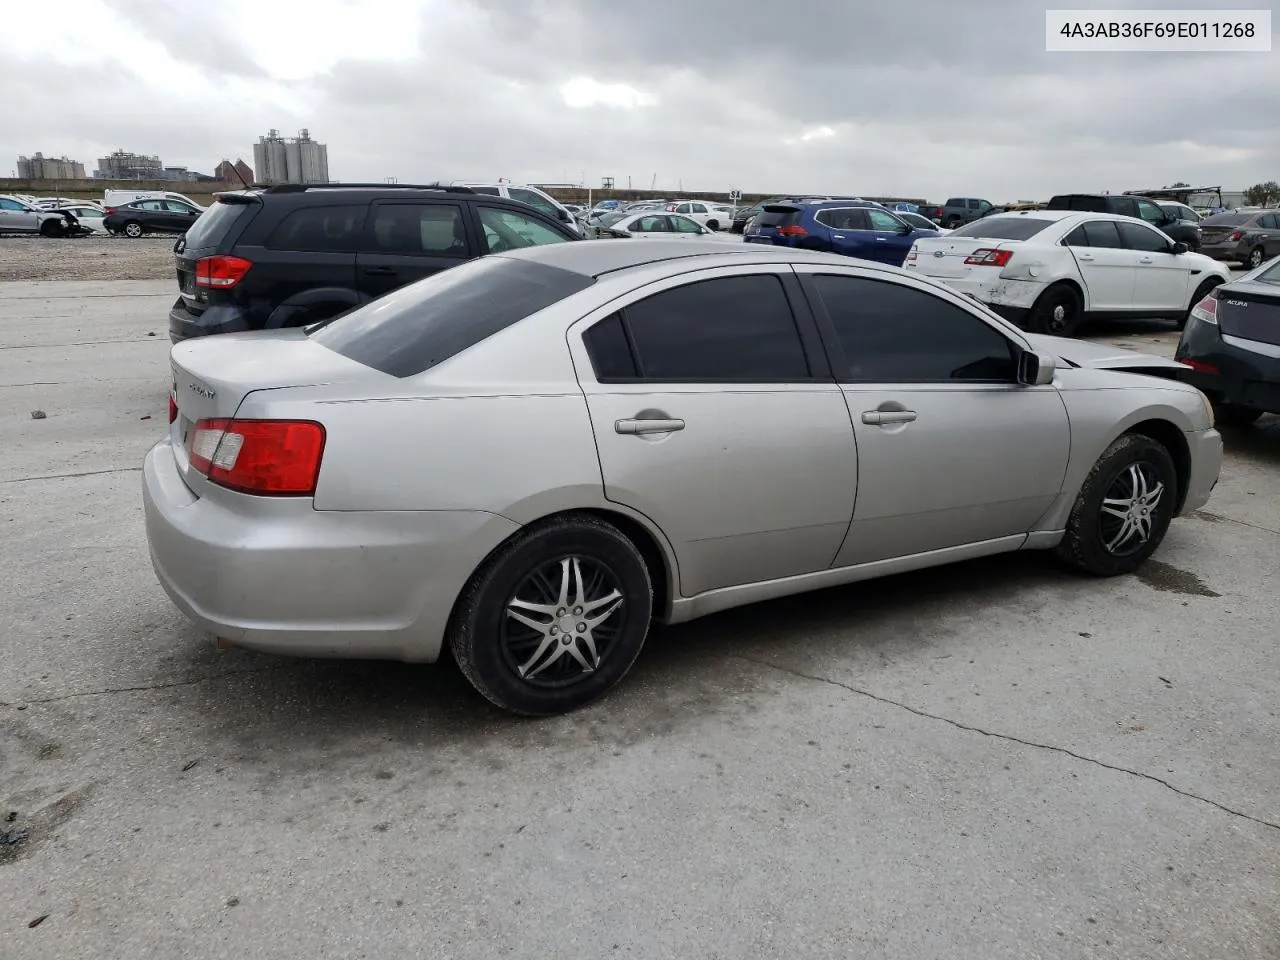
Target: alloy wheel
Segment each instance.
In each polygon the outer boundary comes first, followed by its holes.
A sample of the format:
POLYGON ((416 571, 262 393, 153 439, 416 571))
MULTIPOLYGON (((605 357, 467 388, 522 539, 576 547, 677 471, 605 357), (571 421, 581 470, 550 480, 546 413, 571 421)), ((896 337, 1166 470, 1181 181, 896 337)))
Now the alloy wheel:
POLYGON ((1128 464, 1115 478, 1103 498, 1099 518, 1102 543, 1109 554, 1119 557, 1130 555, 1140 550, 1150 540, 1165 488, 1154 466, 1145 460, 1128 464))
POLYGON ((566 687, 595 672, 622 634, 625 618, 623 593, 619 579, 607 565, 587 557, 567 556, 545 563, 531 572, 520 582, 506 604, 501 640, 503 658, 516 675, 529 684, 546 688, 566 687))
POLYGON ((1260 266, 1264 261, 1264 251, 1260 248, 1255 248, 1249 253, 1248 266, 1251 269, 1255 269, 1260 266))

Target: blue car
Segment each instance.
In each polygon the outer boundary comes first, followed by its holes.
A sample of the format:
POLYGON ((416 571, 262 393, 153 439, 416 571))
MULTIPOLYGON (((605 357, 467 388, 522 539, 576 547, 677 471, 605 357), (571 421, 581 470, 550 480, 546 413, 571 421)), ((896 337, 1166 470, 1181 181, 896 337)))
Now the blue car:
POLYGON ((940 231, 914 227, 878 204, 869 201, 824 200, 766 205, 745 233, 745 242, 785 246, 829 252, 898 266, 902 265, 910 249, 918 239, 941 236, 940 231))

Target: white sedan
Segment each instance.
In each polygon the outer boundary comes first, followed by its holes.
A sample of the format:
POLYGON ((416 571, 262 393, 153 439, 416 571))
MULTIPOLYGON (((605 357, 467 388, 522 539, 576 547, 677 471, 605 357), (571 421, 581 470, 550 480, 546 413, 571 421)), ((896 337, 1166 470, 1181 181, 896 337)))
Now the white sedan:
POLYGON ((699 201, 675 201, 668 204, 666 208, 667 212, 686 216, 713 231, 730 228, 732 222, 732 211, 727 209, 720 209, 717 205, 699 201))
POLYGON ((702 239, 714 234, 712 230, 700 225, 687 216, 650 211, 633 214, 622 214, 615 220, 606 217, 594 229, 594 238, 600 239, 630 237, 643 237, 665 239, 702 239))
POLYGON ((1217 286, 1231 278, 1227 266, 1190 250, 1140 219, 1109 214, 1068 211, 1028 210, 990 216, 960 227, 944 237, 918 240, 906 257, 904 268, 940 281, 1033 332, 1070 336, 1085 319, 1173 318, 1182 327, 1192 307, 1217 286))

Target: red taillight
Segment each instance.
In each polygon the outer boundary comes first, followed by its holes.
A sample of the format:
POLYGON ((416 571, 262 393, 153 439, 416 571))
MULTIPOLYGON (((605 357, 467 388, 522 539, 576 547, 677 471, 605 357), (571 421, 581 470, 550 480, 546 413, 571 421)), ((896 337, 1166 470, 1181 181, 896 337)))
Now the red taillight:
POLYGON ((104 211, 104 216, 111 215, 116 213, 116 208, 112 207, 107 207, 104 211))
POLYGON ((909 262, 916 261, 918 258, 918 254, 916 248, 913 246, 909 251, 906 257, 906 261, 909 262))
POLYGON ((1197 371, 1212 374, 1218 374, 1221 372, 1219 368, 1213 365, 1201 362, 1196 360, 1183 358, 1179 362, 1197 371))
POLYGON ((790 237, 802 237, 807 236, 807 231, 804 227, 797 225, 778 226, 775 232, 777 236, 790 237))
POLYGON ((218 255, 199 259, 195 268, 195 283, 197 287, 228 289, 237 285, 253 265, 251 261, 239 257, 223 255, 218 255))
POLYGON ((964 261, 964 265, 977 265, 1003 267, 1009 263, 1013 255, 1012 250, 1003 250, 991 248, 982 248, 972 252, 964 261))
POLYGON ((1234 231, 1229 238, 1232 241, 1239 241, 1243 235, 1241 231, 1234 231))
POLYGON ((168 421, 170 424, 174 423, 178 415, 178 408, 175 397, 171 391, 168 400, 168 421))
POLYGON ((1217 325, 1218 301, 1214 294, 1210 293, 1195 305, 1190 312, 1191 317, 1201 322, 1217 325))
POLYGON ((213 482, 239 492, 261 495, 312 496, 315 491, 325 440, 325 430, 321 424, 311 421, 284 421, 205 419, 197 422, 190 432, 188 442, 189 459, 193 467, 213 482))

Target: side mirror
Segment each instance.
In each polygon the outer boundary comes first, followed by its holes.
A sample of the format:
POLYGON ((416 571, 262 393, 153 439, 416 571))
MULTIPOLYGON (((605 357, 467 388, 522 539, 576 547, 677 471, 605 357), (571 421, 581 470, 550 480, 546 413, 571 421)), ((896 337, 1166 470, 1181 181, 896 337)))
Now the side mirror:
POLYGON ((1052 357, 1038 354, 1030 351, 1024 351, 1019 355, 1017 367, 1017 379, 1020 384, 1028 386, 1048 385, 1052 382, 1056 366, 1052 357))
POLYGON ((1175 255, 1187 253, 1190 249, 1187 243, 1179 241, 1174 243, 1172 247, 1171 252, 1175 255))
POLYGON ((561 208, 557 208, 557 216, 560 221, 566 223, 573 223, 573 217, 568 211, 561 208))
POLYGON ((913 228, 908 224, 904 224, 898 228, 896 232, 900 235, 908 235, 913 232, 913 228))

